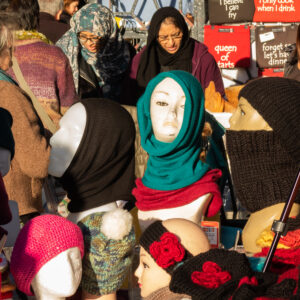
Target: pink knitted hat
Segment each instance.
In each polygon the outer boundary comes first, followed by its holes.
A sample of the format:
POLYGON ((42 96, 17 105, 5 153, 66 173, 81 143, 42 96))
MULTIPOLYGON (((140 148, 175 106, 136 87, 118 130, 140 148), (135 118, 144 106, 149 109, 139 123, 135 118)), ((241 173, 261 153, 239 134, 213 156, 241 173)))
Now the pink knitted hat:
POLYGON ((10 269, 19 290, 32 297, 33 293, 30 286, 33 279, 43 265, 56 256, 64 251, 73 247, 78 247, 81 253, 81 257, 83 257, 84 251, 84 245, 82 232, 77 225, 62 217, 61 216, 46 214, 34 218, 27 222, 20 232, 18 236, 12 252, 10 269))

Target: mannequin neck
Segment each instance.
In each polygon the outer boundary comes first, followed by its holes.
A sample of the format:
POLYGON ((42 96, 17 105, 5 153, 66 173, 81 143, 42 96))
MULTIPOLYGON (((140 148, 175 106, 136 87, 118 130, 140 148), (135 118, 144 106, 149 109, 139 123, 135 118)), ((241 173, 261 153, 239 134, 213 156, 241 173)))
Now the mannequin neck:
POLYGON ((85 217, 93 213, 110 211, 117 208, 117 202, 112 202, 107 204, 106 204, 96 207, 80 212, 73 213, 69 213, 67 219, 76 224, 85 217))
MULTIPOLYGON (((261 247, 256 245, 256 241, 264 230, 271 226, 274 220, 279 220, 283 210, 285 203, 280 203, 275 205, 270 206, 258 211, 251 214, 242 232, 242 239, 244 248, 246 252, 257 253, 261 251, 261 247)), ((291 210, 289 217, 294 217, 300 213, 300 204, 294 203, 291 210)))
POLYGON ((203 195, 192 202, 188 204, 179 207, 164 209, 147 211, 143 211, 139 210, 138 212, 138 216, 140 227, 142 231, 156 220, 165 220, 175 218, 183 218, 189 220, 199 225, 204 216, 213 194, 208 193, 208 194, 203 195))

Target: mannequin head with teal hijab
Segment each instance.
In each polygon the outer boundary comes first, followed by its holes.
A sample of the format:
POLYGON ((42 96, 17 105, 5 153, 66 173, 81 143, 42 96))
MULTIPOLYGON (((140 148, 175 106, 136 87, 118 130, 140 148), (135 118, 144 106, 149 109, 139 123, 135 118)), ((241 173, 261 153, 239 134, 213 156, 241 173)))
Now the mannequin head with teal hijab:
MULTIPOLYGON (((141 136, 141 142, 142 146, 149 155, 146 171, 142 179, 143 184, 148 187, 153 189, 166 191, 182 188, 194 183, 198 180, 209 170, 209 166, 198 159, 201 151, 202 133, 205 120, 204 97, 203 91, 200 84, 194 76, 187 72, 177 70, 167 72, 160 73, 149 82, 144 93, 140 98, 137 104, 138 120, 141 136), (184 110, 182 124, 178 134, 167 142, 163 142, 153 130, 155 124, 152 124, 151 113, 153 102, 151 99, 155 94, 156 87, 167 78, 171 78, 178 84, 184 93, 185 99, 181 104, 181 109, 184 104, 184 110)), ((169 87, 164 84, 165 94, 172 93, 172 86, 169 87)), ((165 96, 160 95, 161 99, 165 96)))

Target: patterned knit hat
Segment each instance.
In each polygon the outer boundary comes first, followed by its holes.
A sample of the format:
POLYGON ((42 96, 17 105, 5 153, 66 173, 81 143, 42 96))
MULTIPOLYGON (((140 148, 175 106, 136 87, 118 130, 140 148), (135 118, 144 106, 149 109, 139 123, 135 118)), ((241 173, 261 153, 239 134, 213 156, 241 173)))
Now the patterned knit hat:
POLYGON ((255 297, 272 295, 272 297, 276 296, 281 299, 290 299, 289 296, 293 295, 293 291, 295 287, 295 280, 286 279, 277 284, 278 275, 271 273, 260 273, 252 271, 250 264, 246 256, 235 251, 220 249, 212 249, 190 259, 176 269, 172 276, 170 284, 170 290, 176 293, 184 293, 193 297, 191 299, 200 300, 231 299, 236 300, 243 300, 254 299, 255 297))
POLYGON ((170 232, 162 225, 162 221, 155 221, 144 231, 140 239, 140 244, 152 257, 158 265, 170 274, 184 261, 193 256, 180 242, 179 238, 174 234, 170 232))
POLYGON ((59 254, 73 247, 78 247, 81 253, 81 257, 83 257, 84 251, 84 246, 82 234, 80 228, 76 225, 63 217, 55 215, 46 214, 33 218, 27 222, 20 232, 18 236, 12 252, 10 269, 18 289, 28 295, 32 296, 33 294, 30 285, 35 276, 38 272, 46 263, 59 254))
POLYGON ((0 136, 0 147, 2 147, 8 149, 11 153, 11 160, 12 160, 14 156, 15 146, 13 135, 11 129, 13 121, 11 114, 6 109, 0 108, 0 129, 1 127, 0 136))
POLYGON ((300 106, 300 82, 292 79, 276 77, 266 77, 254 80, 248 83, 239 93, 239 98, 244 97, 259 113, 272 128, 275 134, 278 135, 283 147, 286 149, 299 165, 300 159, 300 128, 299 124, 300 106))
POLYGON ((132 261, 133 248, 135 244, 135 236, 134 229, 132 225, 132 217, 130 213, 122 209, 118 208, 108 212, 94 213, 87 216, 81 220, 78 224, 82 231, 84 237, 85 253, 83 260, 83 271, 81 285, 83 290, 93 295, 102 295, 111 294, 121 287, 132 261))

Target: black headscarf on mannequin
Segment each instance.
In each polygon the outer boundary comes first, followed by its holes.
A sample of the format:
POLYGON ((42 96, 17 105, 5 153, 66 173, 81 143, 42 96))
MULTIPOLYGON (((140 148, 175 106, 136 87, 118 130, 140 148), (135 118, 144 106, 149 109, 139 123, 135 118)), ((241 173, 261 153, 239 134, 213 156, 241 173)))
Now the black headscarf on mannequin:
POLYGON ((81 102, 85 107, 87 115, 86 126, 80 143, 71 163, 60 180, 63 187, 66 190, 71 201, 68 206, 69 212, 79 212, 119 200, 124 200, 129 201, 134 199, 131 193, 134 183, 134 154, 135 126, 131 116, 126 110, 117 103, 106 99, 94 98, 96 99, 86 99, 81 102))
POLYGON ((151 19, 150 26, 148 31, 147 44, 146 48, 142 54, 137 73, 137 81, 141 95, 150 80, 158 74, 161 70, 161 66, 165 66, 169 70, 182 70, 191 73, 192 69, 192 59, 194 47, 194 40, 189 38, 189 31, 186 23, 183 17, 179 11, 172 7, 165 7, 158 9, 151 19), (157 40, 158 33, 162 22, 169 17, 173 17, 176 21, 177 25, 183 33, 180 49, 176 53, 170 54, 161 47, 157 40))

